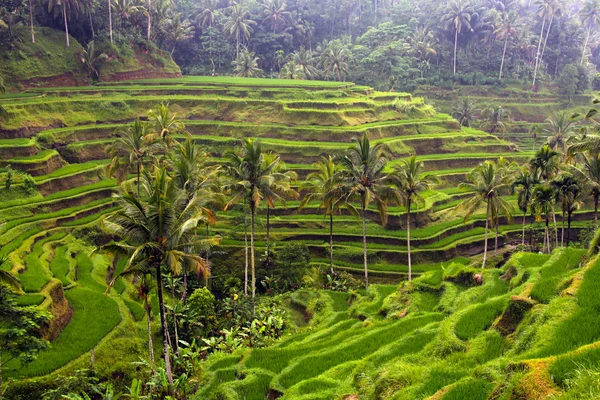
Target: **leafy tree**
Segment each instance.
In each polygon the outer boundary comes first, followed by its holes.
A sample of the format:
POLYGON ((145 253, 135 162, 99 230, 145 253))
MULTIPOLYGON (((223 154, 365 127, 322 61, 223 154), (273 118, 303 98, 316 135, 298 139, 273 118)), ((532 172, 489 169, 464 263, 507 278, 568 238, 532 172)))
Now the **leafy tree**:
POLYGON ((282 278, 286 280, 299 281, 310 266, 310 254, 307 244, 300 242, 286 242, 277 249, 277 260, 282 278))
POLYGON ((83 10, 83 3, 79 0, 48 0, 48 12, 53 14, 54 18, 58 17, 62 14, 63 21, 65 29, 66 41, 66 47, 70 47, 69 34, 68 20, 72 17, 77 17, 79 13, 83 10))
POLYGON ((554 215, 555 192, 553 188, 546 184, 539 184, 534 189, 532 207, 535 213, 538 218, 543 217, 545 222, 545 234, 543 250, 547 248, 547 252, 550 253, 551 251, 549 223, 550 218, 554 215))
POLYGON ((456 74, 456 66, 458 42, 458 38, 463 28, 470 30, 472 29, 471 22, 472 14, 476 12, 468 0, 452 0, 447 3, 446 12, 442 17, 442 22, 445 23, 448 29, 454 30, 455 34, 454 41, 453 74, 456 74))
POLYGON ((314 65, 315 61, 312 51, 308 50, 302 45, 299 50, 293 53, 292 60, 297 67, 301 68, 302 72, 307 79, 313 79, 317 77, 319 73, 317 69, 314 65))
POLYGON ((537 177, 546 182, 553 178, 559 170, 560 166, 560 154, 554 150, 547 144, 545 144, 538 150, 529 162, 530 167, 537 177))
POLYGON ((482 121, 482 128, 490 133, 494 134, 499 133, 504 140, 504 135, 511 121, 510 115, 510 111, 500 105, 496 106, 490 106, 483 109, 481 113, 482 121))
POLYGON ((597 27, 600 23, 600 0, 587 0, 585 3, 583 8, 580 12, 580 16, 582 21, 582 25, 587 26, 587 32, 585 42, 582 51, 582 55, 580 65, 583 65, 585 58, 590 37, 591 32, 593 28, 597 27))
MULTIPOLYGON (((37 354, 47 346, 47 342, 39 337, 39 330, 41 325, 48 320, 47 314, 32 307, 21 307, 17 305, 16 299, 16 295, 9 287, 0 282, 0 398, 2 397, 3 383, 2 366, 14 360, 18 360, 22 365, 32 361, 36 358, 37 354)), ((0 278, 7 275, 3 273, 0 278)))
POLYGON ((362 139, 353 138, 353 145, 344 156, 335 157, 341 168, 340 177, 347 200, 359 200, 361 210, 363 245, 363 253, 365 286, 368 286, 368 270, 366 224, 366 210, 371 203, 375 203, 379 213, 381 222, 384 226, 387 221, 387 205, 386 200, 390 198, 396 198, 391 190, 389 176, 383 171, 388 161, 381 143, 372 146, 367 136, 365 134, 362 139))
POLYGON ((82 55, 82 62, 85 64, 88 71, 88 74, 91 79, 98 77, 98 72, 96 68, 99 63, 104 60, 108 59, 107 54, 103 53, 97 54, 95 48, 95 44, 93 40, 88 43, 88 44, 82 55))
POLYGON ((543 130, 549 135, 548 140, 548 144, 555 150, 562 150, 563 154, 567 155, 566 147, 566 143, 569 136, 573 131, 576 125, 576 121, 573 120, 567 111, 562 111, 551 116, 546 119, 546 124, 543 130))
POLYGON ((526 215, 532 200, 534 188, 539 184, 539 180, 536 174, 533 174, 525 169, 522 169, 519 174, 513 182, 511 186, 512 190, 517 192, 517 204, 519 208, 523 213, 522 232, 522 245, 525 245, 525 231, 526 215))
POLYGON ((551 182, 551 186, 555 189, 557 200, 561 202, 562 219, 561 246, 564 246, 565 232, 565 214, 576 205, 574 204, 580 196, 582 189, 580 184, 573 175, 567 173, 563 173, 552 181, 551 182))
POLYGON ((286 2, 283 0, 266 0, 263 4, 262 2, 263 12, 265 16, 263 22, 270 24, 273 30, 273 33, 277 33, 281 27, 285 26, 287 22, 292 16, 290 12, 286 10, 287 6, 286 2))
POLYGON ((459 123, 463 126, 470 127, 472 122, 477 119, 477 115, 480 111, 476 106, 476 104, 467 97, 464 97, 460 99, 460 101, 454 108, 452 116, 457 119, 459 123))
POLYGON ((499 74, 499 79, 503 79, 502 78, 505 61, 506 52, 508 47, 509 39, 517 34, 520 27, 519 14, 514 10, 512 10, 507 13, 503 13, 497 22, 497 26, 494 33, 499 39, 504 39, 504 44, 501 64, 499 74))
POLYGON ((342 81, 342 75, 348 75, 348 62, 351 56, 350 50, 340 41, 336 40, 331 42, 323 52, 321 57, 325 78, 327 79, 330 73, 335 73, 338 81, 342 81))
POLYGON ((171 54, 172 55, 178 42, 179 42, 191 39, 194 35, 194 28, 191 24, 188 19, 182 19, 182 15, 179 13, 175 13, 172 17, 165 20, 161 23, 162 29, 167 39, 172 43, 171 54))
POLYGON ((148 117, 149 124, 148 127, 148 140, 152 142, 158 139, 161 139, 165 147, 165 155, 166 153, 166 148, 172 144, 173 140, 172 135, 182 132, 185 127, 183 122, 177 118, 177 114, 170 111, 169 104, 162 103, 162 104, 149 112, 148 117))
POLYGON ((431 174, 423 174, 424 163, 417 161, 415 156, 405 160, 401 160, 400 166, 396 167, 392 179, 396 186, 400 196, 407 209, 407 223, 406 227, 407 233, 408 263, 408 280, 412 281, 411 243, 410 242, 411 218, 411 208, 412 204, 425 203, 425 199, 422 197, 421 193, 432 188, 436 184, 440 182, 439 178, 431 174))
POLYGON ((232 63, 234 67, 234 75, 242 77, 263 77, 263 71, 258 66, 258 57, 255 57, 255 53, 249 51, 245 46, 232 63))
POLYGON ((571 101, 572 97, 577 93, 579 80, 579 72, 577 66, 573 64, 569 64, 563 69, 558 78, 556 82, 558 86, 559 92, 561 97, 564 97, 571 101))

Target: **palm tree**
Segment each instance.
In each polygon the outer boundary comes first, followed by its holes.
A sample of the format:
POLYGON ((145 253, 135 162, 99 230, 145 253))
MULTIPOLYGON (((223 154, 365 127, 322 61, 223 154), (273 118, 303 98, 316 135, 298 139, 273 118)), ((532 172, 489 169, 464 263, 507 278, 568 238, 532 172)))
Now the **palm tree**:
POLYGON ((216 14, 218 7, 218 0, 205 0, 202 6, 200 11, 196 17, 196 23, 203 29, 214 26, 216 19, 216 14))
POLYGON ((350 50, 339 40, 334 40, 325 48, 321 56, 324 74, 326 79, 331 72, 335 73, 337 77, 338 81, 342 81, 342 75, 348 75, 348 62, 351 56, 350 50))
POLYGON ((407 160, 401 160, 400 166, 396 167, 392 179, 396 186, 399 196, 403 201, 407 209, 407 223, 406 228, 407 232, 408 266, 408 280, 412 281, 411 243, 410 242, 411 218, 411 207, 414 202, 417 206, 420 201, 423 205, 425 201, 421 194, 424 191, 429 190, 436 184, 440 182, 439 178, 431 174, 423 174, 424 162, 418 162, 415 156, 413 156, 407 160))
POLYGON ((48 0, 48 12, 52 13, 55 19, 62 13, 63 22, 65 27, 66 43, 66 47, 70 47, 68 20, 71 16, 77 16, 80 11, 82 10, 83 6, 82 2, 79 0, 48 0))
POLYGON ((143 301, 143 305, 146 312, 147 321, 148 341, 149 355, 151 368, 154 370, 154 353, 152 335, 152 329, 151 325, 152 315, 152 303, 150 297, 150 293, 152 289, 152 274, 144 274, 141 279, 140 283, 138 287, 138 291, 139 295, 143 301))
POLYGON ((246 77, 259 77, 263 76, 263 71, 258 66, 258 57, 255 57, 255 53, 250 51, 244 46, 242 50, 231 64, 235 67, 233 71, 235 76, 246 77))
POLYGON ((567 219, 567 235, 566 246, 568 247, 570 243, 571 232, 572 214, 576 211, 580 209, 583 204, 583 191, 580 185, 578 188, 574 188, 572 192, 568 195, 566 199, 567 219))
POLYGON ((517 12, 512 10, 507 13, 503 13, 497 24, 496 31, 495 29, 494 34, 500 39, 504 39, 504 44, 502 57, 500 69, 499 74, 499 79, 502 79, 505 58, 509 40, 510 38, 518 33, 519 25, 519 16, 517 12))
POLYGON ((185 127, 183 122, 177 118, 177 114, 170 111, 168 102, 167 104, 162 103, 162 104, 149 112, 148 117, 149 124, 148 128, 149 134, 148 140, 153 141, 157 139, 161 139, 163 143, 167 147, 171 145, 173 140, 172 135, 182 132, 185 127))
POLYGON ((510 114, 509 110, 505 109, 500 105, 496 106, 491 106, 487 107, 481 112, 482 122, 482 128, 490 133, 494 134, 499 133, 502 135, 502 139, 504 139, 504 135, 511 121, 510 114))
POLYGON ((539 66, 543 57, 549 34, 554 17, 558 11, 560 5, 554 0, 537 0, 536 3, 538 6, 538 10, 537 14, 542 18, 542 23, 536 56, 533 83, 532 85, 534 89, 536 83, 539 66), (543 48, 542 47, 542 42, 545 25, 547 19, 549 19, 549 23, 547 32, 543 48))
POLYGON ((454 108, 452 115, 459 123, 463 126, 469 127, 476 118, 476 115, 481 111, 475 106, 477 105, 467 97, 463 97, 460 101, 454 108))
POLYGON ((137 177, 137 194, 140 196, 141 171, 145 162, 157 147, 157 146, 149 141, 147 135, 146 125, 137 118, 131 125, 124 129, 117 129, 114 134, 119 138, 107 146, 107 153, 112 157, 111 162, 107 167, 107 176, 116 176, 118 183, 126 179, 131 168, 135 168, 137 177))
POLYGON ((532 200, 534 187, 539 184, 539 180, 536 175, 531 173, 525 169, 520 171, 520 173, 511 185, 512 191, 517 190, 517 202, 519 209, 523 212, 522 233, 522 244, 524 247, 525 241, 525 231, 526 215, 532 200))
POLYGON ((315 59, 312 52, 308 50, 302 45, 299 50, 295 51, 292 55, 292 61, 301 68, 303 72, 307 79, 312 79, 318 76, 318 70, 314 66, 315 59))
POLYGON ((548 138, 548 144, 555 150, 561 149, 563 153, 563 156, 566 156, 566 142, 570 134, 576 126, 576 122, 566 110, 553 115, 545 120, 546 124, 543 131, 550 135, 548 138))
POLYGON ((510 185, 509 181, 510 177, 505 166, 491 161, 486 161, 475 168, 468 174, 467 178, 470 182, 463 182, 458 187, 465 191, 471 192, 474 194, 457 207, 457 212, 465 215, 464 220, 465 222, 478 210, 485 204, 486 208, 485 238, 484 241, 484 252, 482 266, 484 269, 487 260, 488 240, 490 222, 494 226, 498 225, 499 216, 503 214, 509 219, 512 213, 512 206, 501 195, 502 191, 508 189, 510 185))
POLYGON ((224 24, 223 31, 236 39, 236 58, 239 54, 239 47, 240 39, 249 40, 250 36, 253 32, 252 26, 257 24, 256 22, 248 18, 248 10, 245 5, 237 4, 231 7, 231 14, 224 24))
POLYGON ((597 228, 598 224, 598 211, 600 199, 600 154, 596 153, 585 153, 581 155, 583 159, 582 167, 572 167, 572 172, 575 177, 582 182, 583 182, 592 197, 594 205, 594 223, 597 228))
MULTIPOLYGON (((111 0, 107 0, 108 18, 109 32, 109 36, 111 45, 115 44, 114 43, 113 38, 112 17, 112 2, 111 0)), ((150 13, 150 10, 147 11, 150 13)))
POLYGON ((28 5, 30 24, 30 30, 32 43, 35 43, 35 36, 33 20, 33 5, 32 0, 28 0, 28 5))
POLYGON ((420 26, 416 28, 414 33, 409 37, 407 42, 410 50, 410 54, 418 59, 423 62, 429 60, 431 57, 436 55, 437 53, 434 47, 435 38, 432 31, 427 30, 424 26, 420 26))
POLYGON ((546 248, 547 243, 547 252, 550 253, 551 249, 549 223, 550 217, 554 215, 555 192, 553 188, 546 184, 546 185, 539 184, 534 189, 533 196, 532 209, 538 218, 543 216, 545 221, 545 236, 543 250, 544 252, 546 248))
POLYGON ((92 39, 88 44, 86 48, 83 52, 82 61, 86 66, 88 70, 88 74, 91 79, 98 76, 98 72, 96 68, 97 64, 104 60, 108 59, 108 56, 104 53, 96 54, 95 47, 95 43, 92 39))
POLYGON ((341 166, 340 177, 345 193, 345 197, 348 201, 356 199, 360 202, 361 209, 363 244, 363 253, 365 286, 368 287, 368 270, 366 224, 366 209, 371 203, 375 203, 383 226, 387 221, 387 209, 386 198, 397 198, 391 190, 388 175, 383 171, 388 161, 381 143, 372 146, 366 134, 362 139, 353 138, 353 145, 344 156, 339 156, 335 159, 341 166))
POLYGON ((587 0, 583 8, 580 12, 580 16, 582 21, 582 25, 587 25, 587 33, 585 43, 582 51, 582 55, 580 65, 583 65, 585 58, 590 36, 592 29, 600 24, 600 0, 587 0))
POLYGON ((244 139, 241 155, 234 152, 226 152, 225 159, 224 172, 231 182, 224 187, 231 193, 232 197, 225 209, 240 201, 246 201, 250 210, 251 225, 250 244, 252 299, 254 304, 256 287, 254 242, 255 236, 255 216, 260 203, 264 199, 268 200, 278 197, 275 186, 279 178, 276 171, 281 161, 278 157, 270 163, 266 163, 260 140, 244 139))
POLYGON ((290 12, 286 10, 287 5, 284 0, 266 0, 262 5, 264 12, 265 17, 263 22, 268 22, 271 26, 274 33, 278 32, 279 28, 285 25, 292 16, 290 12))
POLYGON ((545 144, 536 152, 534 156, 529 162, 530 167, 537 177, 546 182, 553 178, 560 168, 560 154, 556 151, 550 148, 549 144, 545 144))
POLYGON ((468 0, 451 0, 446 7, 446 14, 442 15, 442 20, 446 25, 448 29, 454 30, 455 34, 453 60, 453 73, 456 74, 456 66, 458 42, 458 36, 464 28, 471 30, 471 16, 475 11, 468 0))
POLYGON ((115 0, 112 5, 119 16, 119 34, 121 35, 123 32, 123 21, 130 21, 132 15, 140 13, 144 11, 144 7, 138 4, 137 0, 115 0))
POLYGON ((329 215, 329 253, 330 271, 334 275, 333 262, 333 215, 340 212, 342 207, 349 209, 353 214, 358 215, 356 209, 349 203, 345 201, 344 193, 339 178, 340 166, 330 157, 322 157, 322 160, 314 165, 317 171, 310 173, 301 185, 301 190, 305 193, 298 210, 300 210, 313 201, 319 201, 319 208, 325 210, 325 215, 329 215))
POLYGON ((167 39, 172 43, 171 54, 172 55, 178 42, 184 41, 190 39, 194 36, 194 28, 191 24, 188 19, 182 19, 182 14, 176 12, 172 17, 167 19, 162 22, 162 29, 167 39))
POLYGON ((569 209, 573 207, 573 203, 579 195, 581 191, 580 183, 575 179, 573 175, 567 173, 563 173, 552 181, 551 182, 551 186, 555 189, 557 200, 560 200, 561 204, 562 218, 561 246, 564 246, 565 230, 565 215, 569 209))
POLYGON ((109 234, 120 238, 120 242, 113 242, 96 250, 128 256, 123 275, 141 275, 154 272, 163 337, 163 353, 167 378, 171 385, 173 381, 169 352, 168 331, 163 293, 163 283, 162 268, 169 268, 174 274, 180 274, 184 265, 200 274, 208 276, 210 272, 206 261, 197 254, 206 244, 196 238, 196 229, 199 222, 205 220, 197 197, 190 199, 184 191, 179 190, 164 168, 155 168, 152 172, 144 171, 142 182, 142 194, 139 199, 125 191, 116 195, 116 200, 120 210, 104 219, 100 225, 109 234))

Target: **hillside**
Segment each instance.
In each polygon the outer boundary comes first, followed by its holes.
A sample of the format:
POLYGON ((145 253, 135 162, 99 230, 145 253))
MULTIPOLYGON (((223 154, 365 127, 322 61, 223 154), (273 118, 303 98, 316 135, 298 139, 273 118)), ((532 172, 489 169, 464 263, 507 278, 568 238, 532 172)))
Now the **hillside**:
MULTIPOLYGON (((85 49, 72 37, 70 47, 64 47, 64 31, 39 26, 36 30, 36 43, 34 44, 27 40, 16 41, 14 50, 0 46, 0 75, 9 89, 25 89, 35 87, 58 87, 88 85, 92 83, 85 65, 82 59, 85 49)), ((101 81, 114 81, 130 79, 173 77, 181 76, 180 70, 168 54, 158 49, 155 45, 142 42, 111 46, 101 43, 96 44, 96 55, 104 53, 108 58, 99 62, 96 67, 101 81)), ((26 37, 29 32, 26 27, 15 27, 16 36, 26 37)))

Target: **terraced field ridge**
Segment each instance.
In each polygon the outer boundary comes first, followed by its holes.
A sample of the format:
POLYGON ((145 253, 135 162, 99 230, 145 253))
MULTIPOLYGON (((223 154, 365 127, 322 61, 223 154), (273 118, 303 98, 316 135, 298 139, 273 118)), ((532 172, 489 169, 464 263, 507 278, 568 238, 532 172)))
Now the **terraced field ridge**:
MULTIPOLYGON (((109 161, 104 148, 115 139, 113 132, 162 103, 169 103, 197 143, 205 147, 218 161, 223 152, 236 146, 243 137, 261 138, 264 148, 280 154, 289 169, 295 170, 302 181, 322 156, 346 151, 352 138, 367 135, 374 143, 383 143, 393 157, 392 165, 404 156, 415 155, 444 180, 439 187, 424 194, 426 200, 416 210, 412 232, 414 271, 418 274, 432 270, 441 277, 440 262, 467 263, 466 257, 483 251, 484 215, 476 215, 466 224, 453 208, 467 195, 456 188, 469 169, 486 159, 504 158, 523 161, 531 155, 494 136, 461 126, 452 117, 436 112, 433 107, 407 93, 383 93, 349 83, 253 79, 188 77, 184 78, 125 82, 87 87, 41 89, 23 95, 1 98, 11 118, 0 127, 0 182, 7 182, 8 167, 21 173, 12 173, 11 189, 3 188, 0 209, 0 253, 11 261, 2 266, 20 275, 24 290, 20 302, 45 308, 54 316, 44 335, 54 342, 36 361, 23 368, 8 366, 11 377, 34 377, 86 367, 93 348, 98 364, 109 371, 116 368, 132 369, 143 344, 136 337, 144 311, 134 286, 121 278, 106 297, 107 279, 122 270, 123 265, 102 255, 90 256, 92 248, 82 238, 93 239, 93 228, 102 217, 116 210, 111 195, 117 181, 105 177, 104 170, 109 161), (101 362, 118 343, 122 353, 118 364, 101 362)), ((399 281, 406 273, 406 209, 392 205, 387 226, 381 226, 375 209, 367 209, 370 270, 376 281, 399 281)), ((297 240, 308 243, 315 266, 327 262, 327 223, 315 204, 309 204, 300 214, 297 200, 275 205, 271 219, 271 233, 273 242, 297 240)), ((335 216, 335 267, 352 272, 362 268, 362 246, 358 220, 350 215, 335 216)), ((243 229, 239 227, 240 212, 219 213, 214 233, 224 238, 212 261, 228 263, 242 272, 243 229)), ((254 356, 247 362, 256 363, 257 373, 244 381, 271 385, 274 389, 294 394, 301 381, 314 379, 327 369, 310 376, 299 375, 292 364, 284 375, 254 356)), ((369 334, 383 346, 400 331, 409 337, 427 325, 425 337, 434 338, 443 315, 435 311, 381 329, 375 324, 369 334)), ((233 380, 236 358, 225 363, 214 384, 233 380)), ((510 242, 520 231, 520 225, 502 225, 500 244, 510 242)), ((265 235, 259 221, 257 252, 264 246, 265 235)), ((389 293, 389 287, 374 288, 373 297, 389 293)), ((289 351, 304 352, 301 343, 290 343, 289 351)), ((360 339, 346 344, 364 353, 360 339)), ((421 301, 435 307, 433 295, 424 295, 421 301)), ((324 388, 333 385, 328 378, 314 384, 324 388)), ((335 321, 347 318, 347 312, 339 309, 335 321)), ((373 304, 369 309, 375 314, 382 304, 373 304)), ((331 320, 332 334, 340 328, 331 320)), ((586 209, 574 218, 585 218, 586 209)), ((325 336, 322 349, 330 346, 325 336)), ((306 344, 320 343, 307 338, 306 344)))

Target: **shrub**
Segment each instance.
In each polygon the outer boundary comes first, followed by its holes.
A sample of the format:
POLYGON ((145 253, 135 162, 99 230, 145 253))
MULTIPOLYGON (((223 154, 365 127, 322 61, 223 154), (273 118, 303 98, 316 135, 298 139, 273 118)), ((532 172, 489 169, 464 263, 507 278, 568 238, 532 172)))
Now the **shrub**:
POLYGON ((206 287, 202 287, 195 290, 189 298, 187 304, 190 312, 193 316, 203 318, 210 316, 215 314, 215 297, 206 287))

